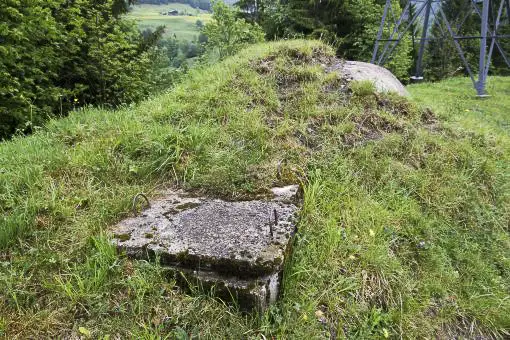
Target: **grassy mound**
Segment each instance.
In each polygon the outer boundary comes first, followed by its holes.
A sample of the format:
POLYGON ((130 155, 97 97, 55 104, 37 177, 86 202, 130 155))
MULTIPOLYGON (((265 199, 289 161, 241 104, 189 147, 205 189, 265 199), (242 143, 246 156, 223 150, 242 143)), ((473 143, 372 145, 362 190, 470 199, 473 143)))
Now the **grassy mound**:
MULTIPOLYGON (((113 112, 96 109, 80 110, 26 138, 18 138, 0 145, 0 261, 0 292, 5 292, 0 307, 0 331, 9 337, 71 336, 80 335, 150 338, 154 336, 220 338, 238 338, 272 336, 291 338, 320 337, 436 337, 474 336, 501 337, 509 334, 510 326, 510 168, 510 135, 488 122, 484 128, 463 124, 464 102, 458 102, 454 114, 438 106, 437 115, 397 96, 377 94, 367 82, 347 85, 340 74, 325 71, 337 61, 329 47, 314 41, 288 41, 254 46, 213 67, 196 71, 173 91, 138 105, 113 112), (229 198, 248 198, 264 195, 270 186, 302 182, 305 200, 293 255, 286 267, 283 299, 260 318, 245 315, 199 292, 190 296, 179 292, 158 266, 117 256, 106 235, 107 227, 129 213, 132 196, 141 191, 156 196, 159 189, 173 185, 229 198)), ((509 79, 499 79, 508 85, 496 93, 503 96, 510 86, 509 79)), ((483 122, 484 116, 471 117, 483 122)))

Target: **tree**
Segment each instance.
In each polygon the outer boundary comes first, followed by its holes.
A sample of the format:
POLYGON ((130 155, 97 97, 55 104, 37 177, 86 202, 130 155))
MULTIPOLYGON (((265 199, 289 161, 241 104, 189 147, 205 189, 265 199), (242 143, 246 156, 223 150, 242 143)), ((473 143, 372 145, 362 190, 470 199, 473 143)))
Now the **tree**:
MULTIPOLYGON (((495 49, 493 56, 492 69, 493 74, 503 75, 510 76, 510 68, 506 63, 499 50, 495 49)), ((510 10, 508 11, 504 10, 502 15, 501 22, 498 32, 499 35, 505 35, 508 37, 510 37, 510 10)), ((500 44, 505 52, 508 59, 510 59, 510 38, 505 38, 498 40, 500 44)), ((497 17, 497 6, 493 6, 493 18, 497 17)))
POLYGON ((290 22, 289 7, 286 1, 272 0, 239 0, 235 5, 242 10, 239 14, 249 22, 259 24, 263 29, 267 39, 274 39, 293 36, 296 32, 290 29, 290 22))
POLYGON ((57 114, 64 114, 77 106, 91 104, 114 106, 143 98, 148 94, 155 81, 151 68, 155 52, 153 48, 163 31, 159 30, 143 37, 139 32, 134 22, 123 19, 122 14, 126 12, 130 1, 118 0, 73 0, 4 0, 0 4, 0 139, 8 137, 17 130, 31 132, 33 125, 41 125, 47 118, 57 114))
POLYGON ((58 23, 52 16, 52 10, 58 6, 57 1, 48 1, 46 6, 42 6, 41 1, 23 5, 19 1, 7 0, 0 5, 0 37, 1 41, 0 50, 0 139, 9 136, 18 128, 24 130, 42 122, 44 112, 52 111, 57 108, 57 99, 61 91, 55 83, 59 69, 63 66, 58 50, 53 46, 63 39, 58 23))
MULTIPOLYGON (((258 23, 263 27, 269 39, 287 37, 304 36, 325 41, 332 45, 336 48, 338 56, 349 59, 369 61, 371 55, 374 42, 381 18, 385 1, 377 0, 290 0, 282 1, 260 0, 241 0, 238 5, 246 12, 245 17, 258 23)), ((411 43, 409 39, 404 39, 396 51, 392 60, 387 66, 399 77, 407 76, 411 63, 411 43)), ((393 9, 400 10, 399 1, 394 0, 393 9)))
MULTIPOLYGON (((466 72, 465 68, 452 39, 445 22, 441 16, 436 19, 435 25, 431 29, 431 40, 428 45, 427 50, 427 55, 425 61, 425 76, 430 80, 439 80, 453 75, 457 72, 466 72)), ((473 9, 470 1, 462 0, 450 0, 450 1, 439 4, 447 19, 457 35, 469 35, 476 36, 480 34, 480 21, 473 9)), ((477 67, 476 63, 479 47, 479 40, 475 39, 471 40, 459 41, 464 50, 467 59, 474 71, 477 67)))
POLYGON ((212 21, 208 23, 204 26, 203 32, 207 37, 206 49, 211 53, 216 53, 220 59, 235 53, 246 45, 263 41, 264 39, 264 31, 256 24, 247 23, 244 19, 238 17, 238 12, 234 9, 221 2, 216 2, 213 6, 213 12, 212 21))

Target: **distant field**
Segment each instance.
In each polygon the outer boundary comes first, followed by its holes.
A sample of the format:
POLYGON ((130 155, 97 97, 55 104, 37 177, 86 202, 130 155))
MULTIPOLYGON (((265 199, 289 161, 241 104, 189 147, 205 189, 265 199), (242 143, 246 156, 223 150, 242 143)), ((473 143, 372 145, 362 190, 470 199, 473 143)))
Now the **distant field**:
POLYGON ((159 26, 166 26, 164 37, 173 37, 175 35, 178 39, 185 40, 195 40, 199 34, 199 29, 196 25, 197 20, 201 20, 204 24, 210 20, 211 14, 206 11, 194 8, 186 4, 175 3, 166 5, 152 5, 148 4, 136 5, 132 7, 132 11, 127 16, 134 19, 138 22, 141 31, 150 28, 154 29, 159 26), (185 13, 186 15, 171 16, 161 15, 160 12, 167 12, 171 10, 176 10, 180 13, 185 13))

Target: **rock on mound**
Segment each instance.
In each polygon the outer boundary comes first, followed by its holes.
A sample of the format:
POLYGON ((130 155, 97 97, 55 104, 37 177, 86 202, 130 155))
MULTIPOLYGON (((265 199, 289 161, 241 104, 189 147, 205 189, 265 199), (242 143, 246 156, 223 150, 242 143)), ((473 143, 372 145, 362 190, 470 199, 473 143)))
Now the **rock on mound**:
POLYGON ((335 70, 337 70, 344 76, 351 81, 359 81, 368 80, 373 82, 377 90, 381 92, 395 92, 403 96, 409 96, 408 92, 399 80, 388 70, 380 66, 368 63, 355 61, 346 61, 335 66, 335 70))

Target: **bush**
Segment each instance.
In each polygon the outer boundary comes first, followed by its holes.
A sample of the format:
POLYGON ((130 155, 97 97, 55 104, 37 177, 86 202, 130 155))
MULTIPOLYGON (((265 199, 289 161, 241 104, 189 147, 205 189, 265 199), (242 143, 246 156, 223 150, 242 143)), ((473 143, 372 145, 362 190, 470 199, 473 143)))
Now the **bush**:
POLYGON ((203 32, 207 37, 206 49, 211 53, 216 53, 220 59, 234 54, 247 45, 264 41, 264 33, 258 24, 251 24, 238 17, 238 11, 228 6, 222 2, 216 2, 213 7, 213 20, 205 25, 203 32))
POLYGON ((17 130, 29 133, 35 125, 41 125, 48 117, 65 114, 75 107, 90 104, 94 104, 112 107, 140 99, 148 94, 155 81, 154 74, 150 72, 155 55, 153 47, 163 31, 145 32, 145 39, 139 32, 135 24, 120 17, 127 11, 127 3, 123 0, 100 0, 92 2, 81 0, 71 2, 62 0, 40 0, 26 1, 4 0, 0 5, 0 79, 0 139, 9 137, 17 130))

